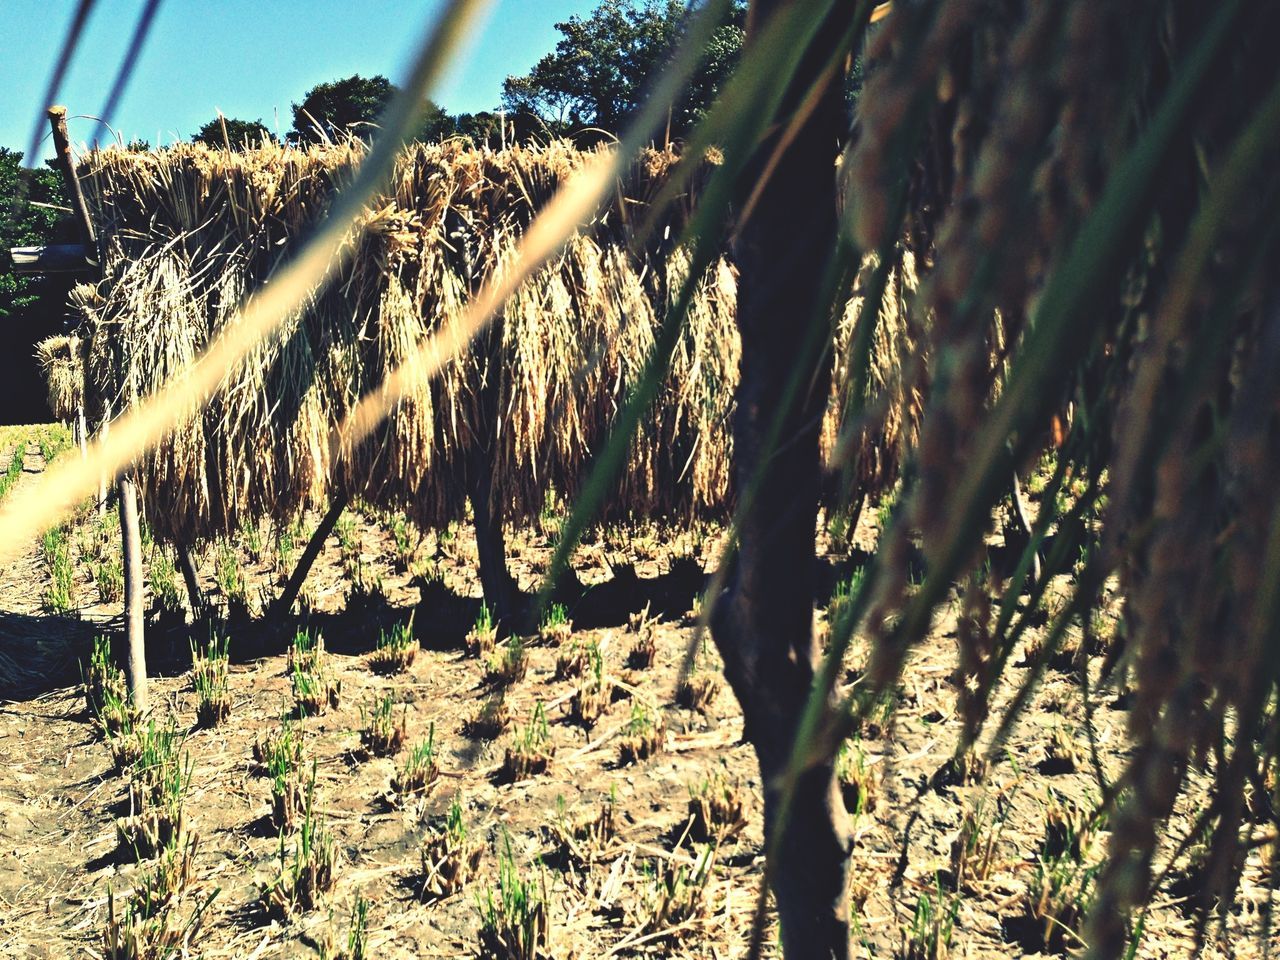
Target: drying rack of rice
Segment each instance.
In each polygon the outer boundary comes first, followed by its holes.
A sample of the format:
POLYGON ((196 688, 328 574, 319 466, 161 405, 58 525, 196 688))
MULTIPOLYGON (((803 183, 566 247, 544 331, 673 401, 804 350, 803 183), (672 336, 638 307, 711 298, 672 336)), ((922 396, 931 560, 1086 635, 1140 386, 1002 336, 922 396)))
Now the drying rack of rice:
MULTIPOLYGON (((372 435, 355 445, 334 433, 359 400, 410 354, 414 345, 457 315, 485 278, 509 267, 520 232, 589 154, 563 142, 493 151, 449 142, 413 145, 402 154, 386 192, 367 207, 351 238, 354 249, 329 282, 216 388, 212 396, 134 467, 148 522, 161 539, 191 544, 229 533, 247 519, 282 520, 343 495, 402 510, 425 528, 461 520, 479 472, 492 471, 492 508, 508 522, 538 515, 550 490, 574 498, 643 368, 662 316, 688 270, 688 256, 673 242, 697 197, 704 168, 641 244, 633 230, 679 160, 673 151, 645 151, 626 170, 605 210, 513 295, 495 326, 431 382, 414 388, 372 435)), ((297 248, 360 161, 364 147, 357 142, 300 149, 275 145, 234 152, 186 144, 147 154, 114 149, 88 154, 79 170, 102 246, 103 281, 73 291, 90 420, 99 420, 137 404, 189 364, 235 316, 237 306, 297 248)), ((731 411, 738 370, 734 272, 723 259, 701 278, 666 383, 630 446, 627 464, 607 502, 606 516, 725 516, 730 506, 731 411)), ((858 458, 863 480, 882 488, 896 476, 902 403, 893 402, 860 437, 880 453, 858 458)), ((892 393, 902 337, 889 324, 878 336, 873 391, 892 393)), ((858 312, 855 299, 837 331, 837 397, 844 353, 858 312)), ((839 427, 835 403, 825 431, 829 447, 839 427)))

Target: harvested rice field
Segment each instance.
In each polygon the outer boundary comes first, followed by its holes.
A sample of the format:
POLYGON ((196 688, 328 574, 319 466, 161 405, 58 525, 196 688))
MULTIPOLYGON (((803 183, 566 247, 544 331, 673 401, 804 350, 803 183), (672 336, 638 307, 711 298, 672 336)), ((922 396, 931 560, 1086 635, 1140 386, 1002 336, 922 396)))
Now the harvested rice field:
MULTIPOLYGON (((745 955, 764 863, 759 771, 713 645, 694 646, 693 670, 681 679, 700 594, 724 534, 716 525, 610 524, 590 534, 572 558, 578 584, 561 592, 538 629, 504 640, 486 626, 470 523, 422 533, 401 515, 355 505, 342 514, 308 580, 300 615, 273 624, 261 616, 319 517, 242 529, 196 553, 198 584, 210 608, 194 617, 168 548, 146 541, 151 713, 141 733, 115 700, 121 680, 99 637, 119 654, 118 527, 87 504, 50 539, 27 544, 0 580, 0 757, 0 957, 125 956, 107 949, 131 923, 190 957, 724 957, 745 955), (140 917, 139 896, 167 907, 140 917)), ((1099 679, 1116 627, 1104 614, 1086 639, 1072 634, 1051 661, 1032 703, 1004 743, 952 764, 966 702, 957 681, 957 596, 900 678, 840 750, 840 782, 854 825, 850 900, 857 956, 918 958, 1068 955, 1081 947, 1076 932, 1107 845, 1108 822, 1089 816, 1127 759, 1128 690, 1118 678, 1099 679)), ((1202 787, 1194 782, 1168 827, 1164 880, 1137 937, 1136 957, 1189 956, 1207 848, 1192 826, 1202 787)), ((845 550, 823 532, 817 598, 821 624, 845 601, 891 510, 888 500, 867 507, 845 550)), ((1204 956, 1246 955, 1261 947, 1271 875, 1266 846, 1255 847, 1244 865, 1242 892, 1204 956)), ((566 505, 554 503, 507 535, 510 567, 523 591, 535 590, 548 565, 566 505)), ((0 460, 19 486, 41 484, 46 460, 69 442, 61 428, 6 428, 0 460)), ((991 706, 997 718, 1031 668, 1032 655, 1018 655, 991 706)), ((857 685, 867 650, 855 642, 841 686, 857 685)), ((1048 586, 1049 610, 1069 591, 1066 576, 1048 586)), ((776 925, 770 913, 763 955, 778 956, 776 925)), ((1028 650, 1045 639, 1039 622, 1024 635, 1028 650)))

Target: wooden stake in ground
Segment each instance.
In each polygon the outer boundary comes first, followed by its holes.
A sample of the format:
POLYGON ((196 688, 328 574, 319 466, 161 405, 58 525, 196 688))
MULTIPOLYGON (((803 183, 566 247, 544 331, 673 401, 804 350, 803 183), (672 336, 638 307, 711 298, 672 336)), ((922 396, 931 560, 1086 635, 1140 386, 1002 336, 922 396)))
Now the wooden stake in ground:
POLYGON ((348 498, 341 494, 336 496, 329 509, 314 532, 280 596, 272 606, 270 617, 275 620, 288 615, 298 597, 310 569, 318 557, 348 502, 348 498))
POLYGON ((118 483, 118 508, 121 526, 124 584, 124 615, 128 653, 128 684, 135 708, 144 713, 148 705, 145 647, 143 599, 143 571, 141 541, 136 487, 132 479, 124 476, 118 483))
POLYGON ((179 566, 187 591, 193 618, 198 619, 203 615, 206 609, 206 600, 200 585, 190 546, 185 544, 179 544, 175 549, 179 566))

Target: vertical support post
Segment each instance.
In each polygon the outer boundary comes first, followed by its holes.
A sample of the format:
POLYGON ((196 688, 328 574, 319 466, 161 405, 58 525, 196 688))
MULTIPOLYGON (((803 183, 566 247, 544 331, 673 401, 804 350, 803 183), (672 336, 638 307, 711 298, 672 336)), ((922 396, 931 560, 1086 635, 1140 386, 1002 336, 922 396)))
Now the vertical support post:
POLYGON ((96 251, 96 238, 83 193, 75 173, 66 121, 67 111, 65 106, 54 105, 48 108, 47 115, 49 119, 56 155, 55 161, 64 181, 76 220, 81 242, 96 251))
MULTIPOLYGON (((108 485, 105 473, 100 473, 99 477, 97 499, 97 512, 99 517, 105 516, 108 494, 108 485)), ((105 404, 102 421, 98 431, 99 438, 103 441, 107 440, 112 413, 109 399, 105 404)))
POLYGON ((186 544, 175 545, 178 563, 187 591, 193 619, 199 619, 204 613, 206 606, 205 598, 200 586, 198 576, 190 546, 186 544))
POLYGON ((87 427, 84 409, 82 404, 77 406, 76 410, 75 429, 75 440, 82 458, 83 459, 87 458, 87 427))
POLYGON ((137 492, 132 477, 121 477, 118 486, 118 509, 121 527, 124 582, 124 615, 128 654, 128 684, 135 708, 142 714, 148 707, 143 605, 143 570, 137 492))

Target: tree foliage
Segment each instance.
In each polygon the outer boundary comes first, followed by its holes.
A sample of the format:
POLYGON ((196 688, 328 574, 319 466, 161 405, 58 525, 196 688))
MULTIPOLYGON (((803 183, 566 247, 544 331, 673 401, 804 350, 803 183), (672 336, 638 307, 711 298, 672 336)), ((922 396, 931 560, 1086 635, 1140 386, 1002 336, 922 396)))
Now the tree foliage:
POLYGON ((377 75, 366 78, 358 74, 334 81, 318 84, 307 91, 301 103, 292 105, 293 124, 292 136, 300 142, 320 142, 349 134, 365 137, 369 136, 380 113, 395 92, 395 88, 385 76, 377 75))
MULTIPOLYGON (((683 31, 687 6, 680 0, 606 0, 587 17, 574 16, 555 26, 562 36, 554 51, 543 56, 526 76, 509 76, 504 83, 503 106, 516 117, 536 118, 550 133, 561 134, 591 126, 619 133, 643 101, 648 80, 662 71, 683 31)), ((706 47, 702 64, 693 76, 682 99, 671 105, 671 133, 677 137, 686 135, 703 115, 737 62, 744 36, 745 3, 734 3, 727 21, 718 27, 706 47)))
POLYGON ((234 149, 243 149, 246 145, 255 146, 266 140, 274 142, 276 138, 260 120, 247 121, 229 117, 217 117, 204 124, 192 138, 193 142, 203 143, 214 148, 229 146, 234 149))
POLYGON ((55 171, 47 167, 26 171, 21 169, 22 152, 0 147, 0 194, 5 200, 0 206, 0 271, 0 320, 11 323, 17 315, 39 307, 42 312, 50 306, 42 303, 48 285, 41 278, 15 275, 12 270, 8 252, 11 247, 44 245, 69 239, 61 228, 66 215, 50 206, 66 206, 67 200, 61 180, 55 171))
POLYGON ((66 297, 72 280, 66 276, 18 276, 12 270, 9 248, 72 242, 75 237, 67 214, 58 208, 68 203, 61 177, 47 166, 28 171, 21 169, 22 152, 0 147, 0 354, 8 359, 7 374, 0 384, 0 422, 28 422, 49 417, 37 366, 30 358, 37 340, 60 331, 64 317, 66 297))

